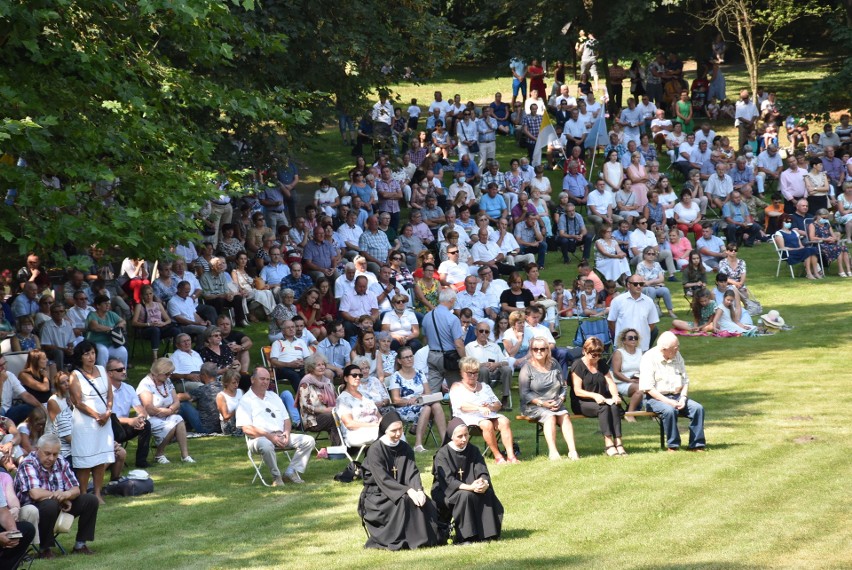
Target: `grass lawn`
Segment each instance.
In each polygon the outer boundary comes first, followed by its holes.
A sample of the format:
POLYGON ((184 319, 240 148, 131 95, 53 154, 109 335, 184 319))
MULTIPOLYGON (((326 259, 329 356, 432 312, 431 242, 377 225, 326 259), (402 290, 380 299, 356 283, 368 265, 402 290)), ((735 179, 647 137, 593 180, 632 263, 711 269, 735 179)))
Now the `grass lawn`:
MULTIPOLYGON (((331 478, 346 462, 311 460, 303 485, 272 489, 250 484, 253 473, 241 438, 190 439, 190 452, 199 464, 151 467, 156 493, 139 498, 109 498, 99 515, 95 557, 71 557, 36 564, 40 568, 116 568, 128 563, 147 568, 380 568, 403 565, 410 568, 554 568, 558 567, 651 568, 852 567, 850 428, 845 393, 848 387, 852 282, 834 277, 815 282, 775 275, 776 260, 770 244, 740 251, 748 266, 749 285, 767 310, 776 308, 794 329, 774 336, 751 339, 681 338, 681 347, 691 379, 690 396, 706 407, 707 454, 660 452, 657 425, 647 420, 625 425, 626 458, 604 458, 602 440, 592 419, 574 423, 580 462, 554 462, 534 457, 534 431, 528 424, 513 421, 513 430, 523 452, 521 465, 496 467, 488 460, 497 493, 505 507, 503 540, 496 544, 392 553, 363 550, 365 536, 355 512, 360 484, 339 484, 331 478)), ((350 162, 334 131, 321 134, 313 152, 302 155, 310 182, 331 172, 338 181, 350 162)), ((508 79, 493 80, 493 71, 468 71, 460 77, 476 79, 475 91, 457 86, 464 98, 485 98, 496 88, 506 90, 508 79)), ((577 268, 560 264, 559 253, 550 253, 544 279, 572 281, 577 268)), ((431 453, 417 456, 427 491, 431 486, 431 453)), ((246 330, 254 339, 257 360, 266 329, 259 323, 246 330)), ((670 284, 678 315, 688 316, 679 284, 670 284)), ((129 379, 135 384, 147 370, 140 349, 129 379)), ((501 140, 499 159, 520 156, 520 150, 501 140)), ((560 346, 572 339, 577 323, 565 320, 560 346)), ((728 84, 731 94, 745 76, 731 73, 728 84)), ((433 87, 410 90, 425 103, 433 87)), ((446 95, 455 92, 450 76, 440 85, 446 95)), ((820 72, 809 68, 796 81, 809 81, 820 72)), ((514 419, 520 404, 515 390, 515 411, 506 414, 514 419)), ((175 461, 178 451, 173 445, 166 453, 175 461)), ((70 548, 72 537, 63 534, 63 544, 70 548)), ((664 318, 660 325, 667 330, 671 319, 664 318)))

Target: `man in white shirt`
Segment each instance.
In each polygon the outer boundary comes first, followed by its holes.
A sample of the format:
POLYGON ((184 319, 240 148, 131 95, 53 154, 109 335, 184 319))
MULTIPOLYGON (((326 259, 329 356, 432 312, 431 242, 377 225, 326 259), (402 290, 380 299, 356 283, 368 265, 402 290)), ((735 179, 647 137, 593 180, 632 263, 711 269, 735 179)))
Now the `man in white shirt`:
POLYGON ((740 91, 740 100, 736 102, 735 119, 735 125, 738 130, 738 145, 737 150, 741 149, 747 144, 749 132, 754 129, 755 122, 759 116, 759 112, 757 106, 750 100, 748 90, 744 89, 740 91))
POLYGON ((621 216, 613 213, 614 197, 612 191, 608 189, 604 180, 600 179, 596 181, 595 190, 589 193, 587 205, 588 209, 588 215, 590 222, 595 223, 595 230, 596 234, 600 232, 601 226, 605 223, 611 225, 615 225, 623 219, 621 216))
POLYGON ((709 122, 703 122, 698 130, 695 131, 695 144, 698 144, 702 141, 706 141, 709 148, 712 148, 713 143, 716 133, 711 127, 709 122))
POLYGON ((703 140, 695 145, 690 155, 689 160, 690 170, 695 169, 701 171, 705 163, 710 161, 712 157, 712 153, 706 140, 703 140))
POLYGON ((627 283, 628 291, 617 296, 612 301, 607 319, 612 338, 618 338, 621 331, 630 328, 635 329, 639 334, 642 352, 647 351, 651 343, 652 331, 656 332, 656 324, 659 320, 656 303, 641 292, 645 282, 640 275, 634 274, 628 278, 627 283))
POLYGON ((397 295, 402 295, 408 297, 408 293, 400 283, 391 283, 390 279, 393 271, 390 266, 384 265, 380 270, 377 282, 368 287, 368 291, 377 297, 376 298, 380 314, 382 314, 392 309, 391 299, 397 295))
POLYGON ((388 99, 387 92, 381 90, 379 94, 380 101, 375 103, 372 109, 371 115, 373 122, 374 133, 379 136, 389 137, 391 133, 390 129, 394 114, 392 103, 388 99))
POLYGON ((348 262, 344 268, 344 274, 336 279, 334 286, 335 290, 334 297, 339 301, 344 295, 350 291, 354 291, 355 280, 356 276, 356 268, 353 262, 348 262))
POLYGON ((560 93, 553 98, 550 106, 554 111, 560 108, 563 102, 567 105, 568 109, 572 109, 577 106, 577 100, 573 97, 570 96, 570 88, 567 84, 563 84, 560 88, 560 93))
POLYGON ((33 408, 41 406, 37 399, 25 389, 18 379, 16 375, 7 370, 7 362, 5 356, 0 355, 0 384, 3 388, 0 392, 0 415, 7 417, 17 425, 25 420, 33 408), (18 398, 24 402, 17 405, 13 405, 13 400, 18 398))
POLYGON ((565 124, 563 130, 564 144, 566 153, 569 155, 575 146, 582 146, 587 136, 586 128, 584 123, 580 122, 579 117, 579 112, 576 108, 571 111, 571 118, 565 124))
POLYGON ((442 226, 438 229, 438 240, 439 244, 446 241, 445 229, 450 228, 446 231, 456 231, 459 235, 459 244, 467 247, 471 240, 464 227, 457 223, 457 215, 455 207, 451 206, 445 210, 445 216, 446 224, 442 226))
POLYGON ((199 353, 192 349, 191 336, 185 333, 180 333, 175 339, 175 345, 176 349, 169 357, 175 368, 171 377, 178 392, 188 392, 201 386, 201 379, 199 374, 203 361, 199 353))
POLYGON ((500 250, 496 243, 489 241, 489 233, 487 228, 480 228, 477 233, 477 242, 472 245, 471 252, 471 271, 473 275, 478 271, 480 267, 490 267, 495 273, 510 274, 515 268, 511 265, 504 262, 505 256, 500 250))
POLYGON ((476 340, 467 344, 465 348, 466 356, 472 357, 480 361, 479 381, 492 386, 502 385, 502 403, 504 411, 511 411, 508 405, 511 392, 511 382, 513 374, 513 369, 509 362, 508 358, 496 343, 489 339, 493 326, 485 322, 481 322, 476 325, 476 340))
POLYGON ((306 435, 291 433, 291 420, 282 401, 277 395, 268 391, 270 376, 265 368, 257 367, 251 378, 251 389, 241 398, 236 411, 236 426, 241 429, 249 439, 248 445, 251 452, 261 454, 264 462, 273 475, 273 486, 280 486, 284 484, 275 454, 276 450, 295 449, 295 453, 283 476, 293 483, 304 483, 299 474, 306 470, 308 460, 315 444, 314 438, 306 435))
POLYGON ((640 142, 641 131, 640 126, 644 125, 644 120, 643 113, 637 108, 635 99, 631 96, 627 101, 627 108, 623 109, 618 121, 621 126, 622 124, 625 144, 634 141, 637 146, 640 142))
POLYGON ((698 238, 695 243, 695 248, 700 254, 705 267, 712 269, 714 273, 718 271, 720 260, 726 257, 725 250, 725 244, 721 239, 713 234, 713 225, 709 222, 702 223, 702 237, 698 238))
POLYGON ((472 313, 472 321, 474 324, 483 323, 487 323, 490 329, 497 317, 497 313, 488 303, 487 297, 482 293, 477 290, 479 281, 476 276, 470 275, 466 277, 464 282, 465 288, 457 294, 454 306, 454 311, 458 316, 462 309, 469 308, 472 313))
POLYGON ((364 315, 370 315, 374 323, 378 321, 380 314, 376 295, 368 290, 368 281, 366 276, 360 275, 355 278, 355 284, 353 290, 345 294, 341 299, 339 309, 339 313, 346 329, 347 337, 351 337, 357 335, 359 329, 357 324, 360 317, 364 315))
POLYGON ((182 332, 192 335, 197 335, 203 333, 212 322, 203 318, 196 310, 195 302, 190 294, 191 286, 188 281, 181 281, 178 285, 177 294, 170 299, 167 308, 169 315, 181 328, 182 332))
POLYGON ((520 245, 514 236, 509 230, 508 218, 503 217, 498 220, 497 225, 497 230, 489 234, 489 240, 497 245, 505 257, 505 263, 512 266, 516 266, 519 264, 535 263, 535 256, 532 254, 525 254, 520 252, 520 245))
POLYGON ((694 141, 695 137, 693 133, 689 133, 685 135, 685 139, 678 144, 675 143, 676 138, 683 135, 680 123, 676 123, 672 132, 667 137, 667 144, 670 149, 670 157, 674 156, 675 148, 677 152, 677 155, 672 163, 672 167, 681 172, 685 179, 688 179, 689 171, 693 169, 690 163, 690 158, 695 146, 694 141))
POLYGON ((447 247, 447 260, 441 263, 438 269, 438 273, 445 275, 445 280, 447 284, 452 285, 463 282, 465 278, 469 273, 469 268, 467 264, 462 262, 458 262, 459 256, 459 245, 447 247))
POLYGON ((531 108, 532 104, 537 106, 535 114, 539 115, 543 115, 546 109, 545 101, 541 97, 537 90, 533 89, 530 91, 530 95, 524 102, 525 114, 528 115, 532 113, 531 108))
POLYGON ((629 238, 629 245, 631 256, 630 263, 635 265, 642 261, 643 257, 643 252, 646 247, 652 247, 657 255, 657 261, 667 269, 669 281, 678 281, 675 276, 676 266, 672 257, 672 253, 669 249, 661 250, 655 234, 648 229, 648 220, 643 216, 639 216, 636 223, 636 229, 631 232, 629 238))
POLYGON ((359 243, 360 237, 364 230, 357 224, 358 216, 358 212, 351 210, 347 213, 345 223, 338 228, 337 232, 347 248, 347 253, 354 254, 360 252, 359 243))
POLYGON ((710 198, 713 208, 721 209, 728 200, 728 198, 734 190, 732 178, 727 174, 728 168, 726 164, 720 162, 715 165, 716 175, 710 177, 705 188, 705 194, 710 198))
MULTIPOLYGON (((653 141, 656 147, 658 156, 662 154, 664 146, 667 146, 667 135, 673 131, 674 127, 672 121, 666 117, 664 109, 656 109, 655 116, 652 120, 650 126, 650 130, 652 134, 653 141)), ((682 139, 675 142, 673 138, 673 145, 676 146, 680 143, 682 139)), ((680 131, 682 135, 682 127, 680 131)))
POLYGON ((657 111, 657 106, 652 102, 647 94, 641 96, 641 101, 637 103, 637 109, 641 114, 643 118, 643 123, 640 127, 641 133, 644 134, 650 128, 657 111))
POLYGON ((446 113, 449 112, 451 107, 450 104, 442 99, 442 94, 439 90, 434 93, 434 101, 430 105, 428 109, 428 114, 433 114, 434 110, 438 108, 439 111, 440 120, 445 121, 446 113))
POLYGON ((270 365, 275 371, 277 379, 285 379, 290 382, 294 392, 298 392, 300 381, 305 376, 304 365, 304 360, 312 354, 304 340, 295 338, 295 323, 291 320, 286 320, 281 327, 284 338, 273 343, 270 355, 270 365))
POLYGON ((118 358, 110 358, 107 362, 105 368, 112 387, 113 395, 113 411, 121 425, 121 432, 114 432, 115 442, 120 444, 137 438, 137 447, 135 463, 137 468, 149 468, 147 458, 150 448, 151 428, 145 409, 133 387, 126 383, 127 374, 125 365, 118 358), (137 413, 133 418, 129 416, 131 408, 137 413))
POLYGON ((781 157, 778 153, 777 145, 769 144, 766 149, 759 154, 756 160, 756 171, 755 176, 758 194, 763 195, 765 191, 765 186, 767 181, 779 181, 783 167, 783 162, 781 157))
MULTIPOLYGON (((478 271, 480 282, 478 286, 478 291, 482 293, 486 296, 488 306, 499 314, 500 308, 500 296, 505 290, 509 289, 509 285, 504 279, 496 278, 492 268, 485 266, 481 266, 478 271)), ((495 339, 496 342, 501 339, 495 339)))

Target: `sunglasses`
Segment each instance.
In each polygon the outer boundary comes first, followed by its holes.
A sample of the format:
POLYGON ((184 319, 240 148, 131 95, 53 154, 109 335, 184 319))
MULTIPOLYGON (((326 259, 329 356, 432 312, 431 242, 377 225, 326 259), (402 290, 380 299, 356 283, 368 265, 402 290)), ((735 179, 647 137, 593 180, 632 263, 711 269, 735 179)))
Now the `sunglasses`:
POLYGON ((637 341, 639 336, 629 335, 625 337, 625 340, 630 341, 637 341))
POLYGON ((356 378, 363 378, 363 375, 359 373, 353 373, 349 375, 351 376, 349 377, 356 378))
POLYGON ((590 356, 595 357, 599 357, 602 355, 602 351, 591 351, 587 353, 590 356))
POLYGON ((491 331, 487 329, 480 329, 482 330, 477 330, 478 333, 487 334, 491 331))
POLYGON ((645 284, 645 282, 627 282, 631 285, 638 287, 643 287, 645 284))
POLYGON ((121 367, 121 368, 110 369, 109 372, 123 372, 127 369, 125 367, 121 367))
POLYGON ((544 352, 549 350, 549 348, 545 347, 538 347, 530 349, 534 352, 544 352))
POLYGON ((394 304, 405 304, 405 301, 401 300, 397 300, 399 301, 394 301, 394 304))
POLYGON ((456 254, 460 253, 459 252, 458 250, 453 250, 455 251, 448 251, 447 253, 451 255, 456 254))

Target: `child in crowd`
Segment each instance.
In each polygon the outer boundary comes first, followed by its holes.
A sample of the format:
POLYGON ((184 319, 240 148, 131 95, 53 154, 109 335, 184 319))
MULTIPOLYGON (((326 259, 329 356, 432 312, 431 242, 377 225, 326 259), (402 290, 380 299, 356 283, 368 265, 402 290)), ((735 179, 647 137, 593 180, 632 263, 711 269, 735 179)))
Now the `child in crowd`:
POLYGON ((705 108, 708 117, 712 120, 717 120, 720 112, 720 106, 718 102, 716 97, 711 97, 705 108))
POLYGON ((613 300, 618 293, 617 288, 618 287, 616 282, 612 280, 607 280, 605 283, 605 290, 599 294, 599 302, 602 298, 603 305, 608 309, 610 306, 613 300))
POLYGON ((574 313, 574 296, 565 294, 564 284, 561 278, 553 281, 553 291, 551 294, 551 299, 556 302, 557 311, 560 318, 566 318, 572 316, 574 313))
POLYGON ((578 295, 577 300, 577 304, 580 312, 580 316, 593 317, 605 316, 608 311, 603 303, 599 303, 599 297, 595 290, 593 281, 588 279, 583 282, 583 289, 578 295))
POLYGON ((408 126, 409 130, 413 131, 417 130, 418 123, 421 110, 417 104, 417 99, 412 97, 411 103, 407 110, 408 120, 408 126))

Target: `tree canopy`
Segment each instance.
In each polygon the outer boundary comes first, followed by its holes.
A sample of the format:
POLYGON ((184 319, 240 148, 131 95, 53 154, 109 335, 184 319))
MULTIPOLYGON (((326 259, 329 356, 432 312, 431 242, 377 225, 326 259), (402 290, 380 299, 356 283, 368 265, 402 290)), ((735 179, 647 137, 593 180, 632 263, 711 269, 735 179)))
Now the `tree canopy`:
POLYGON ((14 244, 18 250, 54 251, 70 241, 80 248, 97 242, 150 257, 194 233, 193 211, 216 190, 211 182, 217 169, 260 168, 319 127, 331 113, 335 93, 343 100, 357 101, 370 89, 394 79, 381 69, 386 63, 427 77, 434 66, 453 61, 448 24, 430 22, 423 5, 409 0, 388 4, 370 0, 351 4, 325 0, 257 3, 252 0, 146 0, 105 2, 101 0, 14 0, 0 4, 0 155, 0 190, 14 189, 0 212, 0 240, 14 244))

